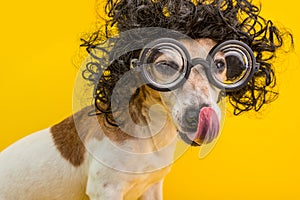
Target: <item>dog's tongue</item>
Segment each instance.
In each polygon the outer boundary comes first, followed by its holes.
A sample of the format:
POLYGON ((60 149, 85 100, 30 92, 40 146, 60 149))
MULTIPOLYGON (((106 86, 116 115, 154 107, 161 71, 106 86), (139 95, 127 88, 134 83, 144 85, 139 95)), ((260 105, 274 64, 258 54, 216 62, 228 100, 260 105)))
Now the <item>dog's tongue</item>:
POLYGON ((191 140, 197 143, 200 143, 204 141, 204 143, 208 143, 212 141, 213 139, 217 137, 219 132, 220 126, 218 117, 215 111, 210 107, 203 107, 200 111, 199 116, 197 132, 194 134, 189 136, 191 140))

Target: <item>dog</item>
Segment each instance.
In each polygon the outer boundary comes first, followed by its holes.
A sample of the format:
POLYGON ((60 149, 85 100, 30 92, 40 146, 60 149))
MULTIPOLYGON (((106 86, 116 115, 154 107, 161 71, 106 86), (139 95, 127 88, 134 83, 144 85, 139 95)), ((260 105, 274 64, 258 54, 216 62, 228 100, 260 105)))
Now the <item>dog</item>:
MULTIPOLYGON (((167 113, 166 121, 161 130, 150 138, 142 139, 126 134, 117 127, 102 129, 103 133, 96 132, 97 122, 105 126, 106 121, 103 116, 98 116, 96 120, 91 120, 87 114, 88 109, 84 109, 50 128, 37 132, 22 139, 3 151, 0 156, 0 200, 22 199, 26 200, 41 199, 45 200, 49 199, 74 200, 89 199, 93 200, 104 199, 162 199, 162 186, 165 175, 170 171, 170 166, 162 164, 172 160, 175 148, 173 143, 165 151, 159 152, 154 150, 163 148, 178 137, 177 130, 183 128, 186 120, 183 116, 190 115, 191 108, 200 110, 200 107, 208 112, 220 113, 217 103, 217 99, 219 90, 213 88, 207 79, 204 70, 200 65, 192 69, 190 77, 180 89, 162 94, 148 87, 146 101, 141 108, 136 107, 132 112, 143 113, 147 106, 154 103, 161 105, 167 113), (109 147, 112 141, 116 145, 124 149, 129 147, 140 153, 156 152, 144 157, 138 157, 139 161, 134 157, 122 156, 118 153, 114 153, 114 149, 109 147), (82 142, 75 125, 74 118, 79 121, 85 129, 84 141, 82 142), (98 154, 105 154, 105 159, 110 159, 111 167, 106 166, 93 157, 98 154), (179 105, 170 105, 171 95, 175 95, 185 107, 178 109, 179 105), (121 166, 125 169, 124 165, 133 170, 148 173, 133 173, 113 169, 121 166), (94 152, 87 152, 85 145, 94 152), (153 168, 158 170, 146 172, 153 168)), ((192 57, 205 58, 210 49, 217 44, 212 39, 198 39, 200 40, 181 41, 192 57), (194 51, 201 45, 205 51, 194 51)), ((218 129, 219 122, 213 121, 206 135, 213 134, 214 128, 218 129)), ((187 137, 201 144, 200 136, 187 135, 187 137)), ((219 120, 220 116, 207 120, 219 120)), ((209 142, 217 135, 211 135, 209 142)), ((145 120, 149 120, 148 116, 144 116, 145 120)))
MULTIPOLYGON (((293 39, 291 33, 279 31, 271 21, 260 16, 260 8, 245 0, 209 1, 168 0, 164 1, 116 1, 108 0, 105 9, 106 14, 103 32, 96 31, 87 39, 81 39, 90 56, 104 38, 110 38, 116 30, 122 32, 137 28, 156 27, 178 31, 192 39, 180 39, 172 45, 184 47, 184 51, 178 53, 189 54, 193 67, 188 66, 189 73, 185 74, 180 84, 168 91, 163 91, 150 82, 130 94, 128 110, 113 113, 113 108, 119 106, 118 92, 113 100, 115 88, 129 87, 125 82, 116 84, 120 76, 130 69, 135 73, 142 73, 145 79, 155 75, 157 82, 164 81, 163 74, 148 72, 146 67, 139 68, 141 62, 127 57, 111 64, 110 75, 98 79, 93 76, 97 74, 91 66, 87 66, 88 75, 83 74, 84 78, 92 82, 95 87, 94 95, 96 107, 85 107, 56 125, 23 138, 0 153, 0 200, 52 200, 113 199, 117 200, 126 199, 157 200, 162 199, 162 186, 164 178, 169 171, 173 162, 178 137, 189 145, 196 146, 215 142, 218 137, 220 127, 221 111, 217 104, 222 96, 222 88, 216 86, 218 81, 226 83, 218 85, 227 86, 228 81, 234 86, 226 90, 226 95, 234 109, 234 114, 252 110, 258 111, 263 105, 276 99, 277 92, 273 90, 276 83, 272 62, 275 53, 284 43, 282 38, 285 34, 293 45, 293 39), (246 64, 236 70, 229 68, 225 56, 237 56, 241 57, 234 65, 246 64), (224 47, 234 41, 234 54, 215 53, 216 47, 224 47), (207 59, 211 52, 215 57, 217 69, 213 72, 202 61, 207 59), (241 79, 244 84, 237 84, 233 81, 241 79), (97 110, 93 115, 90 110, 97 110), (216 76, 208 76, 214 72, 216 76), (253 52, 249 54, 250 48, 253 52)), ((162 69, 167 66, 180 71, 171 63, 163 63, 166 58, 158 56, 162 64, 162 69)), ((136 34, 128 39, 142 41, 143 34, 136 34)), ((135 52, 126 56, 135 56, 135 52)), ((169 76, 174 75, 171 70, 169 76)))

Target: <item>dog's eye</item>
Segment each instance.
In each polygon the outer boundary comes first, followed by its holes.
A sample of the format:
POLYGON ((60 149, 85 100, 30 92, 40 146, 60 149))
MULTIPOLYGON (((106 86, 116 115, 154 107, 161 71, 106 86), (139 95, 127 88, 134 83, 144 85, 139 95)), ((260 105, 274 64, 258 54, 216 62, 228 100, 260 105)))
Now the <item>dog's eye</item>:
POLYGON ((155 71, 162 75, 167 76, 172 76, 176 74, 180 69, 179 65, 174 62, 170 61, 161 61, 157 63, 155 63, 154 67, 155 65, 155 71))
POLYGON ((225 69, 226 68, 226 64, 224 60, 223 59, 219 59, 214 61, 215 62, 216 70, 218 73, 222 73, 225 69))

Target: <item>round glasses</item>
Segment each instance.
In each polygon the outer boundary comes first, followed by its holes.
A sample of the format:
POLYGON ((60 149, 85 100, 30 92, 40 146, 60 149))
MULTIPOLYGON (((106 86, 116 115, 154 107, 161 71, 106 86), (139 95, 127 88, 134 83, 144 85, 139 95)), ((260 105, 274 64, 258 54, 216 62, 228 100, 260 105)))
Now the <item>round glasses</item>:
POLYGON ((161 91, 168 91, 173 90, 179 87, 188 79, 191 69, 195 66, 199 64, 203 66, 207 77, 210 82, 217 87, 229 91, 240 89, 245 86, 259 68, 259 64, 255 60, 254 54, 250 47, 244 43, 236 40, 228 40, 217 45, 211 49, 206 59, 200 58, 191 59, 187 49, 177 40, 170 38, 161 38, 148 43, 141 52, 139 58, 136 62, 138 69, 142 71, 142 76, 147 85, 156 90, 161 91))

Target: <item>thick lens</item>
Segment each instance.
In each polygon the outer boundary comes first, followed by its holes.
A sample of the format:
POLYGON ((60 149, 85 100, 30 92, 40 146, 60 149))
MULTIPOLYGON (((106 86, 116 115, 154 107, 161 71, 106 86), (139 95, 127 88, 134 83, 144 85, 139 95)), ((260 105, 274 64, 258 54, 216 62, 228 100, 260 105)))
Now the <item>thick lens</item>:
POLYGON ((163 85, 167 85, 172 83, 177 81, 176 80, 181 76, 183 68, 183 63, 184 61, 180 53, 181 52, 176 51, 176 50, 169 47, 162 47, 159 49, 153 49, 149 54, 147 57, 146 72, 150 79, 158 84, 163 85))
POLYGON ((185 78, 186 73, 188 69, 188 60, 187 55, 183 46, 178 41, 171 39, 162 39, 153 42, 151 45, 151 43, 143 49, 140 59, 141 63, 143 66, 143 71, 144 75, 150 86, 154 87, 156 89, 167 90, 176 88, 181 81, 185 78))
POLYGON ((253 75, 255 67, 254 64, 255 62, 253 53, 251 49, 245 44, 238 41, 229 41, 223 44, 222 43, 214 49, 212 53, 210 53, 211 59, 210 58, 211 66, 210 72, 213 81, 219 86, 226 89, 231 90, 237 89, 245 85, 250 79, 253 75))

